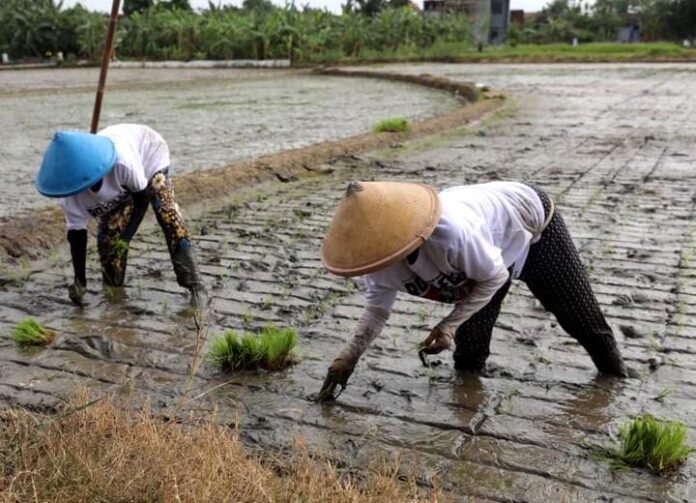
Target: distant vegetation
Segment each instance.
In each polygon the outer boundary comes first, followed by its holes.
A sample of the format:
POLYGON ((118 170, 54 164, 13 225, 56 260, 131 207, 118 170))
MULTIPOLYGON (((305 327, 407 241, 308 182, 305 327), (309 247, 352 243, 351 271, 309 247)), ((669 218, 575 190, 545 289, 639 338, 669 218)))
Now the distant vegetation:
MULTIPOLYGON (((172 60, 221 59, 290 59, 295 63, 396 60, 473 60, 503 57, 500 48, 487 48, 482 52, 476 51, 471 24, 464 15, 450 14, 429 18, 403 0, 348 0, 341 15, 307 7, 297 8, 293 2, 279 8, 267 0, 245 0, 241 8, 209 3, 209 8, 195 13, 186 0, 125 0, 123 7, 125 15, 119 22, 115 57, 121 59, 172 60)), ((575 37, 582 45, 589 42, 614 42, 619 28, 632 24, 640 25, 641 41, 667 40, 679 42, 696 38, 696 0, 597 0, 593 5, 569 0, 552 0, 539 14, 527 15, 524 27, 510 26, 507 50, 523 44, 561 43, 566 49, 575 37)), ((62 52, 67 60, 82 58, 97 61, 102 51, 107 21, 105 13, 92 12, 79 5, 66 9, 54 0, 0 0, 0 52, 7 52, 12 59, 44 57, 62 52)), ((671 48, 638 45, 643 49, 632 52, 633 58, 693 55, 696 51, 682 50, 674 44, 662 44, 671 48)), ((631 44, 603 44, 595 47, 595 51, 610 59, 626 59, 623 51, 631 44)), ((557 54, 556 48, 543 52, 532 51, 539 60, 557 54)))
MULTIPOLYGON (((382 9, 371 17, 353 9, 341 15, 314 9, 298 9, 291 5, 281 9, 263 0, 247 1, 243 10, 232 7, 211 8, 200 13, 178 8, 167 8, 159 5, 144 11, 134 11, 119 23, 116 51, 117 58, 158 60, 227 59, 263 59, 288 58, 297 61, 356 58, 384 51, 390 52, 401 51, 416 53, 440 44, 456 43, 470 45, 469 24, 464 16, 454 16, 425 20, 419 12, 406 7, 382 9)), ((0 5, 0 52, 7 52, 11 58, 38 57, 62 51, 65 56, 98 59, 105 35, 106 19, 103 14, 88 11, 79 5, 68 9, 62 9, 51 0, 1 0, 0 5)))
POLYGON ((580 43, 616 41, 619 28, 635 24, 640 30, 640 40, 645 41, 671 40, 681 42, 685 39, 696 39, 696 0, 596 0, 592 3, 569 0, 552 0, 538 13, 528 18, 523 28, 513 26, 508 33, 508 43, 513 46, 518 43, 541 44, 560 42, 570 43, 575 37, 580 43))

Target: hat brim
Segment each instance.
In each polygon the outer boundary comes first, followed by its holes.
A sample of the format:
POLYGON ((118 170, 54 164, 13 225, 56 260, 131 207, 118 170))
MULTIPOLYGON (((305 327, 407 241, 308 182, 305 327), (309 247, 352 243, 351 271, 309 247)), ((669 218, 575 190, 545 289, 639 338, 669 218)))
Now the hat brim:
POLYGON ((80 193, 91 187, 114 169, 117 156, 115 145, 109 138, 94 135, 93 141, 98 141, 100 145, 100 160, 96 162, 94 171, 88 172, 84 170, 80 171, 81 176, 74 184, 65 186, 65 171, 71 168, 61 163, 48 163, 44 162, 34 182, 37 191, 44 196, 54 198, 60 198, 69 197, 80 193))
POLYGON ((433 187, 423 184, 416 184, 425 189, 430 198, 430 208, 424 225, 416 232, 414 237, 405 244, 396 250, 378 259, 369 261, 361 264, 356 264, 349 267, 343 267, 336 264, 327 254, 326 239, 321 243, 320 254, 322 263, 327 270, 333 274, 344 277, 350 277, 359 276, 375 272, 386 268, 396 263, 424 244, 434 231, 438 224, 442 210, 441 202, 437 192, 433 187))

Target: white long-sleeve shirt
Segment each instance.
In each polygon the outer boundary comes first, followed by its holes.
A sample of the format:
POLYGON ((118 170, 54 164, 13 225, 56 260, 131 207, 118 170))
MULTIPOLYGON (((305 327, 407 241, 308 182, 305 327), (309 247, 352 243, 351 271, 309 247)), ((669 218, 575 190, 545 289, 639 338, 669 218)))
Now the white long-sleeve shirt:
POLYGON ((143 125, 129 124, 119 124, 101 130, 98 134, 112 140, 115 146, 116 156, 115 166, 103 179, 99 191, 95 192, 89 189, 58 201, 64 211, 68 230, 79 229, 86 229, 90 216, 98 217, 109 212, 119 205, 127 197, 129 192, 138 192, 144 190, 154 174, 170 165, 169 149, 165 141, 155 130, 143 125))
MULTIPOLYGON (((378 334, 388 317, 399 291, 442 302, 455 304, 454 311, 438 324, 438 328, 450 334, 462 323, 487 304, 498 290, 509 279, 511 268, 513 277, 518 277, 524 265, 531 244, 542 232, 545 222, 545 212, 540 198, 530 186, 516 182, 492 182, 484 184, 454 187, 440 192, 442 212, 438 225, 429 239, 408 257, 389 267, 365 276, 366 311, 373 316, 363 316, 362 320, 375 320, 374 313, 379 313, 379 326, 361 321, 354 332, 355 339, 369 337, 371 342, 378 334)), ((368 347, 362 342, 351 347, 368 347)), ((341 357, 349 356, 345 350, 341 357)), ((361 356, 356 354, 355 361, 361 356)))

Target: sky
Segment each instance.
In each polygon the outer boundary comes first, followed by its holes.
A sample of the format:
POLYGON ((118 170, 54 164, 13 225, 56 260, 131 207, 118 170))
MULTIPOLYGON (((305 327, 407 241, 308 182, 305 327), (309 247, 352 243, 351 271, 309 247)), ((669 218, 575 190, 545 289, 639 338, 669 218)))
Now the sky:
MULTIPOLYGON (((64 0, 64 6, 68 7, 80 2, 86 7, 92 10, 99 10, 109 12, 112 4, 111 0, 64 0)), ((346 0, 296 0, 296 4, 301 5, 308 4, 313 7, 321 8, 325 7, 336 13, 340 12, 341 6, 346 0)), ((528 12, 539 11, 550 0, 511 0, 511 9, 522 9, 528 12)), ((206 8, 208 5, 208 0, 188 0, 193 8, 206 8)), ((242 0, 213 0, 215 4, 220 3, 241 6, 242 0)), ((271 0, 275 3, 281 5, 285 4, 284 0, 271 0)), ((421 5, 423 0, 415 0, 421 5)))

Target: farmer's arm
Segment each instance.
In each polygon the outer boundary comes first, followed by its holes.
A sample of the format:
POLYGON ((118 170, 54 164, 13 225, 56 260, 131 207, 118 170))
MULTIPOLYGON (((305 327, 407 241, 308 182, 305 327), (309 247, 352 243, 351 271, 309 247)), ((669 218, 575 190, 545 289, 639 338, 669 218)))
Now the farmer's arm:
POLYGON ((492 240, 489 231, 484 227, 466 230, 454 235, 441 260, 446 261, 451 268, 457 271, 462 271, 474 284, 465 297, 456 300, 454 309, 434 327, 429 336, 424 343, 424 353, 434 354, 448 348, 452 344, 456 330, 463 323, 489 303, 495 294, 509 279, 509 273, 503 261, 501 250, 492 244, 492 240))
POLYGON ((67 228, 67 238, 70 248, 74 274, 74 281, 69 287, 69 297, 74 304, 81 305, 86 289, 86 261, 87 237, 87 226, 89 215, 79 202, 79 201, 73 198, 62 199, 60 203, 64 210, 67 228))
POLYGON ((339 355, 330 366, 323 386, 318 398, 320 402, 334 398, 334 390, 338 384, 344 389, 356 365, 363 353, 381 332, 389 317, 391 309, 396 297, 396 291, 378 288, 366 278, 367 289, 366 294, 367 304, 356 326, 353 330, 349 340, 339 355))
POLYGON ((381 332, 389 317, 390 312, 378 306, 368 305, 365 308, 357 325, 353 330, 350 339, 339 355, 338 360, 343 360, 350 368, 354 368, 360 358, 371 344, 381 332))
POLYGON ((141 163, 133 161, 130 165, 117 164, 115 169, 119 170, 118 176, 122 183, 123 187, 130 191, 133 199, 133 209, 128 223, 121 236, 126 242, 130 242, 137 231, 142 221, 147 210, 149 200, 148 195, 148 181, 145 175, 144 168, 141 163))
POLYGON ((487 305, 495 294, 509 279, 509 272, 503 267, 496 275, 486 280, 476 282, 466 297, 456 302, 454 308, 451 313, 441 320, 435 327, 441 332, 453 336, 457 328, 477 312, 487 305))
POLYGON ((133 203, 133 210, 129 221, 121 236, 125 241, 130 242, 137 231, 142 221, 147 210, 149 201, 147 189, 137 192, 132 193, 133 203))

